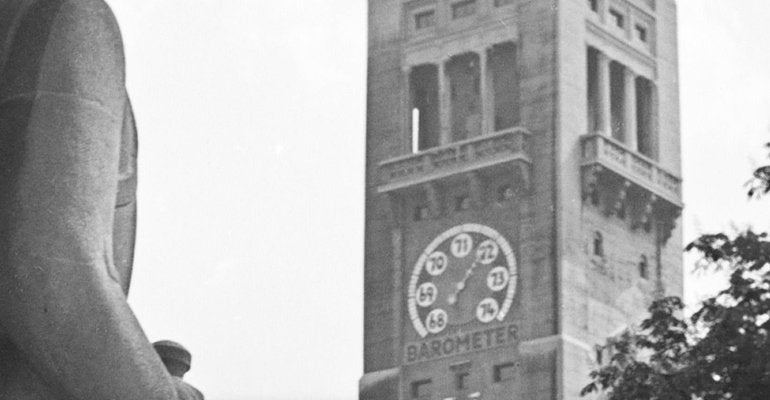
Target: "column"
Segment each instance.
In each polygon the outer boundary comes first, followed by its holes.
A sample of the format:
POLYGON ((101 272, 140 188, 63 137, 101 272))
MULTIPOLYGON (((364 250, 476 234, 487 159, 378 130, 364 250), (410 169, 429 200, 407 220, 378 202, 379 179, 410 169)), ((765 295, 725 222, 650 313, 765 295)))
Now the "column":
POLYGON ((625 138, 626 144, 632 151, 638 151, 637 140, 637 120, 636 79, 636 75, 632 70, 625 66, 624 71, 624 112, 625 110, 624 120, 625 138))
POLYGON ((489 81, 490 74, 488 70, 488 49, 484 48, 479 52, 480 62, 480 101, 481 123, 481 135, 489 134, 494 131, 494 127, 491 122, 491 118, 493 107, 493 102, 490 98, 491 90, 491 85, 489 81))
POLYGON ((447 78, 445 67, 447 60, 445 59, 440 59, 438 65, 439 95, 439 108, 440 130, 440 136, 439 145, 445 145, 451 142, 451 132, 450 105, 451 99, 450 92, 450 84, 447 78))
POLYGON ((608 11, 608 1, 606 0, 598 0, 598 13, 600 21, 604 24, 606 20, 606 16, 608 11))
POLYGON ((660 144, 661 142, 659 125, 660 121, 659 96, 658 87, 655 82, 650 81, 650 108, 648 117, 649 119, 649 132, 648 130, 650 149, 651 152, 650 157, 657 161, 660 159, 660 144))
POLYGON ((411 66, 404 66, 402 69, 402 91, 403 95, 402 102, 403 115, 402 122, 403 130, 402 128, 404 144, 403 146, 405 154, 416 153, 418 150, 414 143, 418 140, 414 137, 414 133, 412 127, 412 104, 411 81, 411 66))
POLYGON ((598 129, 604 136, 612 137, 611 120, 611 106, 610 71, 610 59, 602 52, 597 52, 598 88, 598 119, 597 123, 598 129))

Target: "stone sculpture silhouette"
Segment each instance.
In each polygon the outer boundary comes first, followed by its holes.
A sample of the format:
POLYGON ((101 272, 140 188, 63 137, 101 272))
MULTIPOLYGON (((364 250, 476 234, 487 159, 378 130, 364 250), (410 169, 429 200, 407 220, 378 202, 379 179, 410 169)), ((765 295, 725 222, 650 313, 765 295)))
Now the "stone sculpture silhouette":
POLYGON ((96 399, 144 400, 203 399, 199 391, 169 374, 143 332, 126 301, 132 268, 136 214, 136 138, 132 111, 125 89, 123 47, 118 27, 110 8, 101 0, 0 0, 0 399, 96 399))

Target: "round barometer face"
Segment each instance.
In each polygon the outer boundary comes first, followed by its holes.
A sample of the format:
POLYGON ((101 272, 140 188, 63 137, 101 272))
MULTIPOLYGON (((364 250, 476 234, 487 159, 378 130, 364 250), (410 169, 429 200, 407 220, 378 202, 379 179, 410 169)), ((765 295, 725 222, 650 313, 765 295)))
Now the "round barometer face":
POLYGON ((515 292, 517 272, 515 256, 508 241, 494 229, 483 225, 470 223, 453 227, 437 236, 421 254, 414 267, 408 287, 408 311, 414 327, 422 338, 430 334, 439 334, 450 326, 459 326, 475 322, 485 324, 495 321, 503 321, 511 306, 515 292))

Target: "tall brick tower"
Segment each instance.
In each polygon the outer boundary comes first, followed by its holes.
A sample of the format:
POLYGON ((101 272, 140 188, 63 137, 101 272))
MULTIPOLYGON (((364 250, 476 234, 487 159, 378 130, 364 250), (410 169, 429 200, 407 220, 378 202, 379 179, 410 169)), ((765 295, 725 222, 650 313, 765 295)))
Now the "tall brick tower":
POLYGON ((644 315, 647 304, 657 296, 682 293, 681 231, 677 224, 681 211, 680 150, 676 8, 674 0, 369 0, 369 37, 365 273, 365 370, 360 382, 360 399, 576 399, 598 357, 596 345, 644 315))

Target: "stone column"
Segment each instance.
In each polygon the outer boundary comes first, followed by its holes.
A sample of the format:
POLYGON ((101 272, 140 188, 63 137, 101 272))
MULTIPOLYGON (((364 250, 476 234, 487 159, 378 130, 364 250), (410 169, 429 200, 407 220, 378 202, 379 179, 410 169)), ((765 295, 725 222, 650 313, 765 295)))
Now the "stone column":
POLYGON ((450 102, 451 104, 450 85, 446 73, 446 59, 440 59, 438 65, 439 95, 439 108, 440 132, 439 145, 445 145, 451 142, 451 119, 450 115, 451 111, 450 102))
POLYGON ((599 131, 604 135, 610 137, 612 136, 611 117, 611 100, 610 77, 610 59, 603 53, 597 52, 598 88, 598 117, 597 126, 599 131))
POLYGON ((636 74, 630 69, 626 67, 624 69, 624 109, 625 113, 624 117, 625 141, 626 145, 633 151, 638 151, 637 138, 637 121, 636 78, 636 74))
POLYGON ((402 100, 402 105, 404 112, 402 120, 404 144, 405 152, 406 154, 415 153, 418 149, 414 145, 415 141, 414 134, 412 127, 412 103, 411 80, 410 78, 412 69, 411 66, 404 66, 402 69, 402 84, 403 86, 402 93, 404 93, 402 100))
POLYGON ((484 48, 479 52, 480 62, 480 101, 481 123, 481 135, 489 134, 494 131, 494 127, 492 123, 491 117, 493 114, 493 101, 491 101, 491 85, 489 79, 491 75, 488 70, 488 49, 484 48))
POLYGON ((647 133, 649 136, 649 141, 651 148, 651 158, 658 161, 660 157, 660 131, 659 126, 660 122, 659 115, 660 117, 658 85, 654 82, 650 81, 650 108, 648 116, 649 120, 648 124, 649 130, 647 133))
POLYGON ((599 20, 603 23, 605 23, 608 10, 608 1, 606 0, 598 0, 598 10, 599 20))

